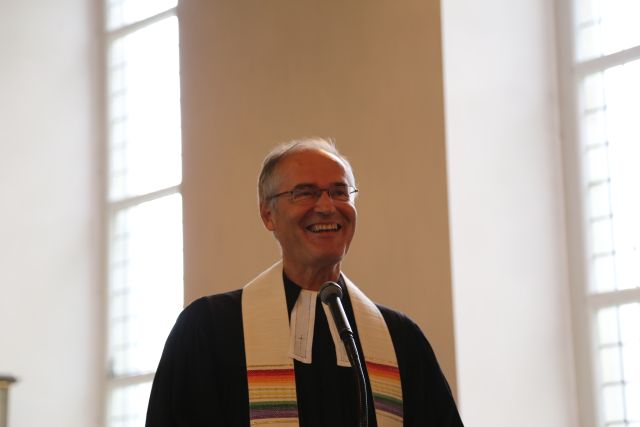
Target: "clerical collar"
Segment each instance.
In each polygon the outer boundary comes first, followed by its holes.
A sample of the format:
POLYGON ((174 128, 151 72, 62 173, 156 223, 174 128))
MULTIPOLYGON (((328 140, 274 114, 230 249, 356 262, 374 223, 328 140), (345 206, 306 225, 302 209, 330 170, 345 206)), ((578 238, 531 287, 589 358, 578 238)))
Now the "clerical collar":
MULTIPOLYGON (((303 289, 294 282, 289 279, 283 271, 283 279, 288 310, 290 327, 289 350, 289 356, 298 361, 307 364, 312 363, 312 351, 318 292, 303 289)), ((328 321, 329 328, 334 344, 336 352, 336 359, 338 366, 349 367, 350 363, 343 344, 333 321, 328 321)), ((323 309, 328 320, 330 316, 328 307, 323 304, 319 304, 323 309)), ((346 295, 346 286, 340 276, 338 282, 346 295)), ((343 300, 348 301, 348 296, 343 300)))
MULTIPOLYGON (((288 277, 284 271, 282 273, 286 297, 288 313, 290 319, 292 310, 295 305, 299 295, 302 288, 297 284, 290 279, 288 277)), ((348 293, 347 288, 343 279, 341 274, 337 282, 341 287, 343 291, 343 301, 348 298, 348 293)))

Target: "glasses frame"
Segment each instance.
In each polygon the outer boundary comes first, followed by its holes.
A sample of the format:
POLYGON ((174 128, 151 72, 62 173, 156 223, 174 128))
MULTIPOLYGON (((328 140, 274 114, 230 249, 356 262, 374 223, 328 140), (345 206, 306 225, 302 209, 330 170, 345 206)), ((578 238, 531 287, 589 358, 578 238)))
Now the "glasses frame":
POLYGON ((348 203, 356 199, 354 195, 359 192, 357 187, 349 185, 340 185, 327 188, 321 188, 313 186, 307 186, 296 188, 269 196, 266 200, 269 201, 287 194, 291 203, 301 203, 301 201, 294 200, 294 194, 296 191, 303 190, 314 192, 313 203, 317 202, 321 197, 323 192, 327 192, 330 199, 334 202, 348 203), (345 200, 336 199, 332 193, 339 188, 341 189, 346 188, 349 199, 345 200))

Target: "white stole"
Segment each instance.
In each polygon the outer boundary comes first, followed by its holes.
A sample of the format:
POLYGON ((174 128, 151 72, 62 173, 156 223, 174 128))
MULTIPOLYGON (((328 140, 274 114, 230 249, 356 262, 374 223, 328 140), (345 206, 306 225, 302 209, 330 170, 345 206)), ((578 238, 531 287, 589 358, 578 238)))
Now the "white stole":
MULTIPOLYGON (((298 420, 294 365, 292 357, 295 349, 295 334, 290 331, 289 319, 280 261, 258 276, 243 288, 242 301, 242 313, 249 393, 249 405, 251 425, 298 426, 298 420)), ((383 427, 401 426, 403 422, 402 413, 403 409, 401 384, 397 360, 391 337, 383 317, 378 308, 343 274, 352 305, 362 348, 372 392, 378 426, 383 427)), ((340 364, 340 352, 345 350, 340 341, 336 347, 338 364, 340 364)), ((311 343, 307 342, 304 349, 310 357, 311 343)), ((303 304, 315 304, 315 300, 308 299, 303 304)), ((296 315, 302 313, 302 308, 296 315)))

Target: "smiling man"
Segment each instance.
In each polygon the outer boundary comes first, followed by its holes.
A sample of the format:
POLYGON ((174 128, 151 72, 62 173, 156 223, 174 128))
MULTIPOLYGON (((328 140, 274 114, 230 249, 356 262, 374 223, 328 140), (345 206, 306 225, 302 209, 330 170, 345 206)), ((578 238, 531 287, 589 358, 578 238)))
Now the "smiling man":
POLYGON ((317 290, 327 281, 337 282, 342 289, 345 312, 354 331, 356 346, 364 362, 369 401, 369 426, 458 426, 462 424, 448 386, 429 344, 417 325, 402 314, 371 302, 340 269, 355 233, 357 216, 355 202, 357 191, 352 167, 329 140, 307 139, 278 146, 265 158, 258 184, 260 215, 267 230, 271 231, 281 247, 282 259, 239 290, 199 299, 184 310, 169 336, 155 377, 147 415, 147 426, 241 426, 267 424, 271 426, 358 426, 357 388, 347 355, 326 307, 319 300, 317 290))
POLYGON ((355 232, 356 212, 354 201, 357 190, 349 165, 336 155, 328 151, 316 149, 301 149, 308 146, 312 148, 311 142, 301 142, 296 145, 283 147, 279 153, 267 159, 273 166, 267 164, 260 180, 261 186, 267 187, 260 193, 260 213, 266 228, 273 232, 281 247, 283 268, 287 277, 303 288, 317 291, 324 282, 337 280, 340 274, 340 263, 345 256, 355 232))

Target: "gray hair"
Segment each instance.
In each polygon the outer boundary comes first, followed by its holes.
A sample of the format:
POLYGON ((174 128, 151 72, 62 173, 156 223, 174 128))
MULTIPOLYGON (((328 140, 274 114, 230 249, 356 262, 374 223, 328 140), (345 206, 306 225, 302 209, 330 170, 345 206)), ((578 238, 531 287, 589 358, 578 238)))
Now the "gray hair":
POLYGON ((280 161, 289 155, 298 152, 309 150, 320 150, 336 156, 342 162, 347 174, 348 184, 355 186, 355 180, 352 168, 348 161, 337 149, 333 140, 324 138, 315 137, 298 140, 295 140, 276 146, 264 159, 258 181, 258 197, 261 204, 267 201, 267 198, 273 194, 278 184, 275 171, 280 161))

